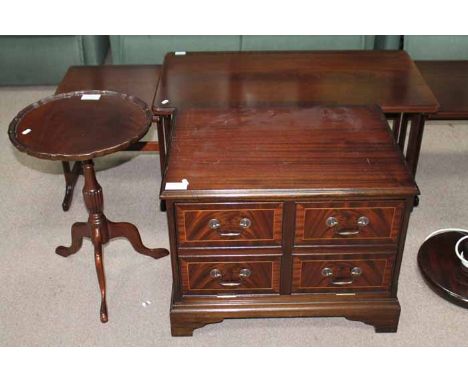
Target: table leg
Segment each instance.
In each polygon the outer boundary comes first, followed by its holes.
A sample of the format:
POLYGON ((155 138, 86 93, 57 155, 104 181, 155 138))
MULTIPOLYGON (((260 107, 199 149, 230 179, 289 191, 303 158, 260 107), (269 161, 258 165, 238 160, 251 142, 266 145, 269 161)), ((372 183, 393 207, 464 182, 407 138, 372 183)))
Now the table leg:
POLYGON ((115 223, 108 221, 103 212, 103 191, 96 178, 93 161, 88 159, 81 164, 85 180, 83 190, 84 201, 89 213, 88 223, 75 223, 72 227, 72 243, 70 247, 61 246, 56 249, 56 253, 65 257, 77 252, 81 246, 83 237, 89 237, 93 243, 96 269, 101 295, 101 301, 100 318, 103 323, 108 321, 106 298, 106 289, 102 246, 107 243, 110 239, 122 236, 128 239, 136 251, 143 254, 157 259, 170 254, 167 250, 162 248, 154 249, 147 248, 143 245, 138 231, 136 227, 129 223, 115 223))
POLYGON ((92 234, 92 240, 94 248, 95 259, 95 263, 99 286, 101 294, 100 319, 102 323, 106 323, 108 320, 107 306, 106 299, 106 285, 104 269, 103 262, 103 254, 102 249, 103 239, 101 235, 101 231, 98 227, 94 227, 92 234))
POLYGON ((91 231, 91 238, 94 248, 95 265, 101 294, 100 320, 104 323, 108 321, 106 298, 106 294, 105 277, 103 261, 102 245, 109 241, 108 223, 103 211, 104 202, 102 188, 97 181, 95 174, 94 165, 92 160, 84 161, 82 165, 85 181, 83 191, 84 202, 89 212, 88 225, 91 231))
POLYGON ((425 122, 425 116, 422 114, 403 114, 401 119, 400 128, 398 134, 395 138, 400 148, 406 159, 409 168, 414 176, 415 176, 417 168, 423 135, 425 122), (409 122, 410 124, 410 130, 407 145, 406 144, 407 131, 409 122))
POLYGON ((399 142, 398 141, 398 140, 400 132, 402 117, 402 113, 401 113, 397 115, 393 121, 393 133, 395 141, 399 142))
POLYGON ((77 161, 74 164, 71 170, 70 167, 69 162, 63 161, 62 163, 64 174, 66 186, 65 191, 65 195, 62 203, 62 207, 63 211, 68 211, 70 207, 73 198, 73 194, 76 183, 79 176, 82 173, 81 168, 81 162, 77 161))
POLYGON ((60 246, 56 248, 56 253, 61 256, 67 257, 79 251, 82 245, 83 237, 91 238, 91 235, 88 223, 81 222, 77 222, 72 225, 71 231, 72 243, 70 247, 60 246))
POLYGON ((136 252, 157 259, 168 255, 169 251, 163 248, 159 248, 151 249, 143 245, 140 235, 137 228, 133 224, 125 222, 113 222, 108 220, 109 238, 110 239, 121 237, 126 238, 130 243, 136 252))
POLYGON ((425 122, 425 116, 421 114, 413 114, 411 121, 411 127, 406 154, 406 159, 409 167, 414 177, 416 176, 417 167, 419 158, 423 135, 425 122))
POLYGON ((405 146, 407 133, 407 129, 410 117, 408 114, 403 114, 402 117, 400 124, 399 134, 398 135, 397 142, 402 152, 405 153, 405 146))
MULTIPOLYGON (((164 121, 166 117, 164 116, 159 116, 156 120, 157 131, 158 135, 159 150, 160 162, 160 168, 161 178, 163 178, 166 165, 166 149, 165 132, 164 121)), ((166 206, 165 201, 161 200, 160 203, 160 211, 166 211, 166 206)))
POLYGON ((171 131, 172 115, 166 115, 165 117, 164 115, 163 123, 164 129, 165 141, 166 157, 171 143, 171 131))
MULTIPOLYGON (((394 130, 394 136, 396 141, 399 146, 401 151, 405 157, 408 167, 415 179, 420 152, 425 121, 425 116, 422 114, 402 114, 398 131, 394 130), (408 123, 411 122, 408 142, 406 143, 408 123)), ((419 206, 419 197, 415 196, 414 206, 419 206)))
POLYGON ((161 178, 164 174, 164 170, 166 165, 166 147, 164 129, 164 116, 160 116, 155 120, 156 124, 158 137, 159 150, 160 162, 161 178))

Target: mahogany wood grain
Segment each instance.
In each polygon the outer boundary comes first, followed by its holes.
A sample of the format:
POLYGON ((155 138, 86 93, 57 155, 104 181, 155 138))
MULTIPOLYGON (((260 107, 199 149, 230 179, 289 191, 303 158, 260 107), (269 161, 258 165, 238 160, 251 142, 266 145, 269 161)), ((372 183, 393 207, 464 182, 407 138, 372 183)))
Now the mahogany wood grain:
POLYGON ((307 255, 295 255, 293 261, 293 286, 292 291, 298 293, 352 293, 384 291, 389 295, 389 289, 393 270, 394 256, 383 254, 347 255, 330 255, 322 256, 311 253, 307 255), (329 275, 323 274, 328 271, 329 275))
POLYGON ((292 279, 292 254, 294 247, 294 234, 296 227, 295 228, 296 221, 295 217, 296 211, 296 203, 293 201, 285 201, 283 209, 284 212, 283 217, 283 231, 282 248, 281 271, 281 293, 286 295, 291 293, 292 279))
POLYGON ((183 246, 206 246, 213 245, 217 246, 230 245, 281 245, 282 203, 249 203, 233 204, 177 204, 176 209, 178 225, 178 245, 183 246), (216 229, 210 228, 209 223, 215 219, 219 222, 220 227, 216 229), (245 228, 240 225, 242 219, 248 219, 250 226, 245 228))
MULTIPOLYGON (((108 90, 136 96, 148 105, 151 105, 159 82, 161 67, 160 65, 104 65, 102 66, 73 66, 68 69, 64 77, 57 88, 55 94, 59 94, 87 90, 108 90)), ((73 193, 77 178, 81 172, 81 162, 74 163, 72 172, 70 171, 68 162, 63 162, 64 172, 66 187, 64 199, 62 205, 64 211, 69 210, 73 197, 73 193)), ((157 141, 148 141, 146 142, 137 142, 129 146, 126 150, 133 151, 142 151, 159 152, 159 145, 157 141)))
POLYGON ((233 298, 223 298, 208 296, 204 297, 186 296, 180 301, 172 300, 170 315, 171 323, 171 332, 173 336, 192 336, 194 330, 208 324, 220 322, 228 318, 259 318, 284 317, 288 318, 297 317, 344 317, 349 320, 360 321, 374 326, 376 332, 396 332, 398 325, 401 308, 397 298, 386 298, 376 294, 356 297, 352 295, 342 296, 331 296, 327 294, 282 295, 237 296, 233 298))
POLYGON ((158 86, 161 69, 161 65, 103 65, 101 66, 71 66, 58 86, 55 94, 86 90, 107 90, 136 96, 148 105, 152 105, 156 90, 158 86))
POLYGON ((396 244, 399 237, 405 203, 401 201, 383 201, 363 202, 351 201, 329 202, 297 203, 296 228, 296 245, 327 244, 396 244), (360 226, 358 222, 361 217, 367 218, 369 223, 365 226, 360 226), (336 219, 336 226, 327 226, 327 219, 336 219))
POLYGON ((252 255, 243 257, 215 256, 190 258, 185 256, 179 258, 181 274, 181 282, 184 294, 208 294, 213 295, 253 293, 279 293, 280 277, 280 256, 265 256, 252 255), (242 271, 246 272, 246 276, 242 274, 242 271))
POLYGON ((125 149, 143 137, 147 132, 152 120, 152 114, 147 105, 134 96, 108 91, 78 91, 45 98, 31 105, 20 111, 10 124, 9 131, 10 140, 19 150, 43 159, 70 161, 83 161, 125 149), (84 94, 100 96, 98 100, 81 100, 84 94))
MULTIPOLYGON (((410 168, 415 177, 424 126, 424 114, 436 113, 439 105, 418 69, 405 51, 349 51, 263 52, 218 52, 188 53, 184 55, 166 54, 160 84, 153 103, 155 115, 171 118, 176 109, 220 107, 262 107, 328 105, 357 105, 378 104, 390 119, 395 120, 394 129, 403 151, 406 136, 399 133, 399 122, 403 116, 419 118, 419 122, 412 127, 416 132, 404 151, 406 157, 411 157, 410 168)), ((161 173, 168 164, 161 158, 161 173)), ((165 140, 164 134, 159 134, 159 141, 165 140)), ((170 144, 160 144, 166 148, 165 155, 170 144)), ((163 128, 158 123, 158 131, 163 128)))
POLYGON ((169 200, 165 205, 166 209, 166 213, 168 225, 168 229, 169 243, 170 246, 169 251, 171 260, 172 280, 172 299, 180 300, 182 297, 180 278, 180 271, 178 257, 177 229, 177 225, 174 202, 169 200))
POLYGON ((429 114, 429 119, 442 120, 460 120, 468 119, 468 61, 416 61, 417 66, 425 80, 439 102, 440 106, 438 112, 429 114))
POLYGON ((257 256, 264 255, 267 253, 276 256, 283 256, 282 248, 278 246, 217 246, 215 247, 208 246, 204 247, 178 247, 176 252, 177 256, 194 258, 199 257, 212 257, 227 256, 234 257, 257 256))
POLYGON ((163 184, 162 198, 192 198, 252 195, 264 197, 304 194, 317 196, 334 194, 391 196, 416 193, 417 189, 392 136, 387 123, 380 109, 376 106, 353 106, 347 107, 279 108, 222 110, 218 109, 192 109, 178 112, 175 118, 175 130, 172 137, 165 182, 177 182, 186 177, 190 183, 187 191, 166 191, 163 184))
POLYGON ((183 109, 197 107, 237 107, 300 106, 316 104, 354 105, 379 104, 385 113, 432 113, 436 111, 439 104, 411 59, 405 51, 349 51, 263 52, 188 52, 184 55, 167 54, 164 61, 160 84, 152 107, 156 113, 161 112, 168 108, 183 109))

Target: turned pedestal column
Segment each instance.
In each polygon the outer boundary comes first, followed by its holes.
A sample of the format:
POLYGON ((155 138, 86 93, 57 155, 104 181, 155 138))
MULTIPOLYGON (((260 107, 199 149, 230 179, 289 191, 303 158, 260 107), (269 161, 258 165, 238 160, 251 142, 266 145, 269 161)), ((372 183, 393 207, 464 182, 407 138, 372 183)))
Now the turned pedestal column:
POLYGON ((124 222, 117 223, 108 220, 103 212, 103 191, 96 178, 94 168, 93 160, 86 160, 82 165, 85 182, 83 189, 83 197, 89 213, 88 223, 78 222, 73 225, 71 231, 72 239, 72 243, 70 247, 61 246, 56 248, 56 253, 65 257, 69 256, 77 252, 81 248, 83 237, 91 238, 94 248, 94 252, 97 275, 101 294, 101 301, 100 318, 103 323, 108 321, 106 298, 106 290, 102 246, 112 239, 119 237, 124 237, 128 239, 130 243, 137 252, 156 259, 169 255, 167 249, 150 249, 143 245, 137 228, 132 224, 124 222))

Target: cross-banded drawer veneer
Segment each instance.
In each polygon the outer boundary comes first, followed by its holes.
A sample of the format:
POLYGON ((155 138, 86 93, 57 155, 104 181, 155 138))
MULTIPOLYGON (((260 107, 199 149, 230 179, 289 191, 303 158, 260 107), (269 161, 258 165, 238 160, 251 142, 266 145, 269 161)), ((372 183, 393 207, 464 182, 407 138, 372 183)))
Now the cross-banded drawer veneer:
POLYGON ((280 246, 282 233, 282 203, 228 203, 224 204, 177 204, 176 212, 178 246, 199 246, 266 245, 280 246))
POLYGON ((292 291, 296 293, 314 293, 367 292, 388 291, 391 284, 391 279, 394 263, 395 256, 390 254, 384 254, 378 253, 362 255, 355 254, 347 255, 295 255, 293 259, 293 280, 292 291))
POLYGON ((298 203, 296 213, 296 227, 295 244, 300 245, 361 244, 397 244, 402 222, 404 207, 404 201, 371 201, 367 202, 357 201, 343 201, 339 202, 298 203))
POLYGON ((254 293, 276 294, 279 293, 280 277, 280 256, 267 256, 233 257, 179 257, 182 289, 184 294, 211 294, 254 293))

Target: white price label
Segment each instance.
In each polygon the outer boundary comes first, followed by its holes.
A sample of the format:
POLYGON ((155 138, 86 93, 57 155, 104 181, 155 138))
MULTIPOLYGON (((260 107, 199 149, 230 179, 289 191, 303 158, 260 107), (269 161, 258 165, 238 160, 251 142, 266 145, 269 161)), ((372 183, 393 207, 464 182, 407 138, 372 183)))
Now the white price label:
POLYGON ((187 179, 182 179, 181 182, 166 182, 165 189, 166 190, 187 190, 189 183, 187 179))
POLYGON ((100 94, 84 94, 81 96, 81 100, 99 100, 101 96, 100 94))

